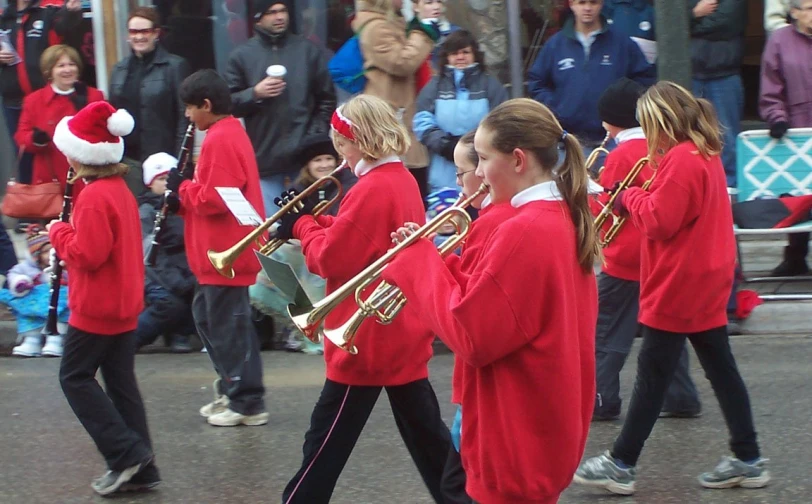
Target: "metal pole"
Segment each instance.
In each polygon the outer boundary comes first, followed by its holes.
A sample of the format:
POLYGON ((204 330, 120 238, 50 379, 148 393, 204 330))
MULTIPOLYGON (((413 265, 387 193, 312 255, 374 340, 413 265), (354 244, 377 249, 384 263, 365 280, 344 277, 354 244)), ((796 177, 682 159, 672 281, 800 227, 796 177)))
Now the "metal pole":
POLYGON ((96 64, 96 87, 103 92, 105 96, 109 96, 108 75, 106 52, 105 31, 102 0, 91 0, 92 27, 94 44, 94 56, 96 64))
POLYGON ((692 75, 690 49, 690 21, 691 13, 686 0, 655 0, 655 17, 657 41, 657 65, 658 79, 673 81, 690 90, 692 86, 692 75))
POLYGON ((520 9, 519 0, 507 0, 507 14, 508 28, 509 56, 511 91, 511 98, 518 98, 524 96, 524 82, 521 40, 520 9))

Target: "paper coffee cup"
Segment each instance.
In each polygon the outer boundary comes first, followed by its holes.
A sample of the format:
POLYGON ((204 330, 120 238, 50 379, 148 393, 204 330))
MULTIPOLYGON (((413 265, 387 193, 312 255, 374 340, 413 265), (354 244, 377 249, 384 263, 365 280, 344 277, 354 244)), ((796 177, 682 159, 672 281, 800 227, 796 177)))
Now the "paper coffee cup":
POLYGON ((282 65, 272 65, 267 68, 266 73, 267 77, 283 79, 286 74, 286 68, 282 65))

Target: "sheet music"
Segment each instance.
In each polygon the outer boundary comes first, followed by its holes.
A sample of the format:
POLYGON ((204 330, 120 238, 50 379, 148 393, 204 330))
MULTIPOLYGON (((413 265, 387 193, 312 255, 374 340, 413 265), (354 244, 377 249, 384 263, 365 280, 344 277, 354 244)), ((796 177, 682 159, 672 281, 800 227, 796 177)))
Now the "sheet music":
POLYGON ((7 34, 4 32, 0 34, 0 50, 11 52, 13 55, 13 60, 7 66, 13 66, 19 64, 22 60, 17 52, 11 43, 9 38, 7 34))
POLYGON ((657 43, 654 41, 637 37, 630 37, 640 48, 649 64, 655 64, 657 57, 657 43))
POLYGON ((263 223, 262 217, 258 214, 254 208, 238 188, 232 187, 215 187, 215 188, 232 214, 242 226, 257 226, 263 223))
POLYGON ((271 258, 254 250, 264 272, 268 277, 274 286, 278 288, 285 296, 288 302, 296 305, 299 307, 308 309, 312 308, 313 302, 308 296, 293 269, 290 265, 271 258))

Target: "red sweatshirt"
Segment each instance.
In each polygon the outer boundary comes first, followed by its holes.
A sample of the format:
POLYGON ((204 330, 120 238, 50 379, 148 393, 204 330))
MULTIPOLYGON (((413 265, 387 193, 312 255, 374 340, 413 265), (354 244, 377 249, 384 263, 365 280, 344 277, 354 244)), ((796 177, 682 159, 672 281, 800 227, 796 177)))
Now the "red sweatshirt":
MULTIPOLYGON (((628 219, 621 231, 609 245, 603 249, 605 261, 601 269, 607 274, 620 279, 632 281, 640 281, 640 261, 641 237, 640 233, 628 219)), ((640 159, 647 156, 647 144, 645 138, 635 138, 621 142, 606 158, 605 167, 600 177, 599 184, 606 188, 611 188, 614 184, 623 180, 640 159)), ((632 186, 639 187, 655 173, 648 162, 633 182, 632 186)), ((605 193, 600 196, 599 200, 604 204, 609 201, 609 194, 605 193)), ((605 233, 613 224, 610 218, 602 229, 605 233)), ((592 208, 595 215, 599 214, 600 208, 596 203, 592 208)))
MULTIPOLYGON (((457 267, 462 274, 469 275, 473 272, 480 261, 482 253, 487 242, 493 234, 498 226, 516 213, 516 209, 507 203, 488 205, 480 211, 478 218, 473 222, 469 234, 466 239, 460 255, 451 255, 446 259, 446 263, 450 270, 454 271, 457 267)), ((463 380, 462 374, 463 366, 454 364, 452 380, 451 402, 456 404, 460 403, 461 391, 463 380)), ((458 278, 462 278, 462 275, 454 275, 458 278)))
POLYGON ((227 208, 216 187, 237 187, 261 217, 265 215, 255 154, 250 140, 240 122, 230 115, 212 125, 206 132, 192 181, 185 181, 180 185, 181 214, 184 218, 185 227, 184 236, 190 268, 201 285, 248 286, 255 284, 260 265, 253 253, 246 251, 234 262, 235 277, 229 280, 215 271, 207 256, 207 250, 222 251, 231 247, 253 230, 254 226, 242 226, 227 208))
POLYGON ((85 332, 103 335, 115 335, 137 329, 138 317, 143 309, 144 269, 140 219, 137 203, 121 176, 98 179, 88 184, 75 201, 71 213, 71 223, 55 223, 50 229, 50 241, 69 272, 70 284, 68 304, 70 311, 69 324, 85 332))
POLYGON ((662 159, 654 182, 647 193, 638 188, 629 189, 624 196, 624 203, 635 226, 641 231, 644 238, 641 261, 640 322, 655 329, 680 333, 694 333, 722 326, 727 323, 726 306, 732 287, 736 254, 731 207, 723 168, 718 155, 707 160, 698 153, 693 143, 685 142, 669 150, 662 159))
POLYGON ((399 285, 423 320, 448 344, 464 367, 462 401, 464 410, 460 453, 467 477, 466 491, 476 501, 486 503, 554 503, 570 483, 584 450, 594 402, 595 384, 594 338, 597 314, 597 289, 593 272, 584 272, 577 262, 575 231, 568 211, 560 201, 532 201, 521 206, 515 216, 502 223, 487 241, 480 260, 463 286, 447 267, 428 240, 420 240, 398 257, 384 273, 384 280, 399 285))
MULTIPOLYGON (((425 213, 417 185, 413 177, 400 161, 380 165, 361 177, 343 198, 336 217, 319 217, 318 222, 310 216, 299 219, 294 228, 294 236, 300 239, 309 271, 326 279, 326 293, 330 294, 388 251, 392 246, 390 233, 407 222, 424 223, 425 213)), ((327 378, 343 384, 377 386, 402 385, 428 376, 427 364, 432 354, 433 335, 417 317, 415 305, 408 301, 404 308, 390 325, 382 325, 371 319, 366 321, 359 330, 355 341, 359 354, 352 356, 326 340, 324 346, 327 378)), ((327 317, 324 326, 329 329, 337 327, 346 322, 357 309, 354 296, 350 296, 327 317)), ((366 292, 372 292, 376 282, 366 292)))

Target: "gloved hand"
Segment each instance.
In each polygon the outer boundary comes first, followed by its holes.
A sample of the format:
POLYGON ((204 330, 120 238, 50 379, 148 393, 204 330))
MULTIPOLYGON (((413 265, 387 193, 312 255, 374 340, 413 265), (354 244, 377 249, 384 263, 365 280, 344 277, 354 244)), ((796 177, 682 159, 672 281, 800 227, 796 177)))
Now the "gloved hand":
POLYGON ((33 289, 34 285, 30 280, 26 279, 20 281, 15 285, 14 290, 14 294, 22 294, 27 292, 33 289))
POLYGON ((171 213, 175 213, 176 214, 179 210, 181 206, 179 197, 176 192, 169 192, 165 197, 165 202, 167 206, 167 211, 171 213))
POLYGON ((39 145, 47 145, 52 140, 48 133, 38 128, 34 128, 32 137, 34 144, 39 145))
POLYGON ((184 180, 190 180, 191 177, 182 173, 178 168, 172 168, 169 172, 167 179, 167 190, 174 192, 178 191, 180 186, 184 180))
POLYGON ((785 135, 789 128, 788 122, 784 121, 780 121, 770 126, 769 134, 772 138, 779 139, 785 135))
POLYGON ((454 163, 454 151, 456 146, 459 141, 460 137, 452 135, 446 135, 447 142, 443 146, 440 153, 444 158, 453 163, 454 163))
POLYGON ((436 25, 437 27, 431 23, 423 23, 415 16, 409 24, 407 28, 407 33, 417 30, 417 31, 421 31, 427 35, 432 41, 432 42, 437 43, 440 37, 439 25, 436 25))
POLYGON ((605 187, 603 191, 611 195, 618 191, 621 185, 622 181, 617 181, 610 187, 605 187))
MULTIPOLYGON (((280 196, 274 199, 274 203, 280 208, 281 208, 301 193, 295 189, 290 189, 290 190, 282 192, 280 196)), ((313 198, 318 195, 313 195, 302 200, 298 212, 306 215, 314 212, 317 201, 313 198)))
POLYGON ((623 216, 628 216, 628 210, 625 204, 625 198, 626 190, 622 190, 617 196, 614 203, 614 209, 618 215, 623 216))
MULTIPOLYGON (((297 210, 291 211, 284 214, 280 221, 275 233, 277 238, 285 240, 289 240, 294 238, 293 233, 293 229, 300 218, 306 215, 312 215, 316 204, 309 198, 305 198, 302 203, 301 207, 297 210)), ((278 198, 275 198, 274 203, 281 208, 294 197, 299 194, 295 189, 283 192, 278 198)))

